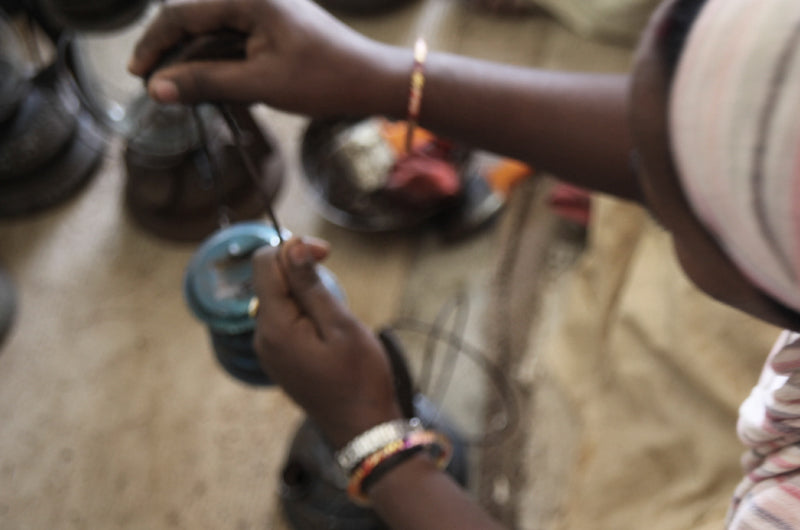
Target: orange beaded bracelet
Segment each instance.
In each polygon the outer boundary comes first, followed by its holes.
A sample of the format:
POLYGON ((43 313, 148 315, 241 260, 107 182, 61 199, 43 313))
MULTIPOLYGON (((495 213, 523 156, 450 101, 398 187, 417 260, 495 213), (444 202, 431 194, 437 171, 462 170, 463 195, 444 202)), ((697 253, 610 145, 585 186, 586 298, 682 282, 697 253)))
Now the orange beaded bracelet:
MULTIPOLYGON (((429 430, 412 432, 405 437, 389 443, 363 460, 353 472, 350 477, 347 490, 348 495, 355 504, 362 506, 368 506, 370 502, 363 488, 364 481, 370 476, 391 460, 398 462, 394 457, 406 453, 422 449, 427 450, 434 459, 438 468, 443 469, 447 466, 452 455, 453 446, 448 438, 439 432, 429 430)), ((389 469, 381 469, 382 472, 389 469)))
POLYGON ((418 38, 414 48, 414 63, 411 76, 411 81, 408 108, 406 143, 406 152, 410 154, 413 144, 413 135, 418 122, 421 108, 422 96, 425 83, 425 63, 427 58, 428 50, 426 41, 422 38, 418 38))

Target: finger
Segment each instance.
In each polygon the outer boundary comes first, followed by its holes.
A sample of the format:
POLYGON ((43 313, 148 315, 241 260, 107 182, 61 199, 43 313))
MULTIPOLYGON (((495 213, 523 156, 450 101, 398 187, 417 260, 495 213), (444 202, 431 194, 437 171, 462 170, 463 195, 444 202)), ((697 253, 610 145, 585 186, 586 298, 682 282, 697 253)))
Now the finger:
POLYGON ((293 239, 285 244, 281 254, 285 277, 292 295, 296 298, 300 307, 314 323, 322 338, 326 338, 331 333, 346 323, 351 321, 350 313, 339 298, 322 282, 317 270, 318 254, 323 251, 315 243, 311 243, 307 240, 293 239))
POLYGON ((330 253, 330 245, 327 241, 314 237, 308 236, 304 236, 301 240, 308 248, 311 253, 313 258, 316 262, 320 262, 326 259, 330 253))
MULTIPOLYGON (((263 316, 265 320, 288 323, 298 320, 302 315, 301 309, 291 292, 279 254, 280 248, 267 246, 258 250, 253 259, 254 275, 253 280, 255 293, 259 301, 259 317, 263 316)), ((306 238, 311 254, 316 261, 320 261, 326 258, 329 253, 329 245, 324 241, 314 238, 306 238)))
POLYGON ((257 6, 262 3, 228 0, 219 1, 182 2, 163 6, 135 46, 128 68, 132 74, 142 76, 150 72, 157 64, 162 55, 187 37, 223 30, 233 30, 249 34, 260 18, 260 14, 256 12, 257 6))
POLYGON ((208 101, 226 101, 249 102, 260 100, 258 79, 263 78, 263 73, 258 73, 259 67, 255 62, 231 61, 194 61, 172 65, 158 70, 148 82, 148 92, 151 97, 160 103, 194 103, 208 101))
POLYGON ((301 315, 301 309, 290 293, 289 285, 279 261, 279 249, 274 247, 264 247, 257 252, 253 259, 253 276, 254 290, 259 302, 259 308, 257 319, 260 327, 266 326, 270 335, 274 332, 285 332, 301 315))

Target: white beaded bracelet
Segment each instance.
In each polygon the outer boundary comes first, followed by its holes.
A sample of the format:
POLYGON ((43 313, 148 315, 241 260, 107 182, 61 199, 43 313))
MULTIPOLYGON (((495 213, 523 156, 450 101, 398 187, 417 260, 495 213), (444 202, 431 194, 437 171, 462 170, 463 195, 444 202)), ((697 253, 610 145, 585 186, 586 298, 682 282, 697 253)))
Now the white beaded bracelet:
POLYGON ((422 422, 417 418, 394 420, 376 426, 357 436, 334 455, 337 462, 346 475, 350 476, 360 462, 393 441, 401 440, 413 432, 422 430, 422 422))

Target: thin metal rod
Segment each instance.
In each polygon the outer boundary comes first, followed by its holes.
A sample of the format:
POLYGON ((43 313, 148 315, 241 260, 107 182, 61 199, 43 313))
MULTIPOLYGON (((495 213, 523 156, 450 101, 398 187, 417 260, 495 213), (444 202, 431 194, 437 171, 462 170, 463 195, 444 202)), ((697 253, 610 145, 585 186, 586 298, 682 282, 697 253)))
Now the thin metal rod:
POLYGON ((235 146, 249 176, 260 192, 262 196, 268 216, 269 216, 278 235, 279 244, 283 244, 284 240, 281 227, 275 215, 272 205, 272 199, 270 194, 263 183, 258 170, 244 147, 243 140, 243 136, 240 128, 228 105, 220 103, 216 105, 229 128, 233 136, 235 146))
POLYGON ((219 168, 210 152, 209 141, 206 127, 197 105, 193 105, 191 108, 192 115, 197 129, 200 142, 200 150, 203 156, 206 167, 210 174, 212 186, 218 190, 217 196, 218 222, 222 229, 230 225, 230 219, 227 209, 227 195, 219 168))

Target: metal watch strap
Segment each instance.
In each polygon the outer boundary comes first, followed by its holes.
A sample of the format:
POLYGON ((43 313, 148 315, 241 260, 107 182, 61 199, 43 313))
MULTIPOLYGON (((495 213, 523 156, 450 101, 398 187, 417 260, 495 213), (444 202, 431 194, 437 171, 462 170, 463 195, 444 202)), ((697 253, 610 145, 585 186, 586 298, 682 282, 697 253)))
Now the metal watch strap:
POLYGON ((394 441, 403 439, 412 432, 422 430, 422 422, 417 418, 396 420, 380 424, 359 435, 348 443, 345 447, 335 453, 335 459, 342 470, 349 476, 358 464, 367 457, 394 441))

